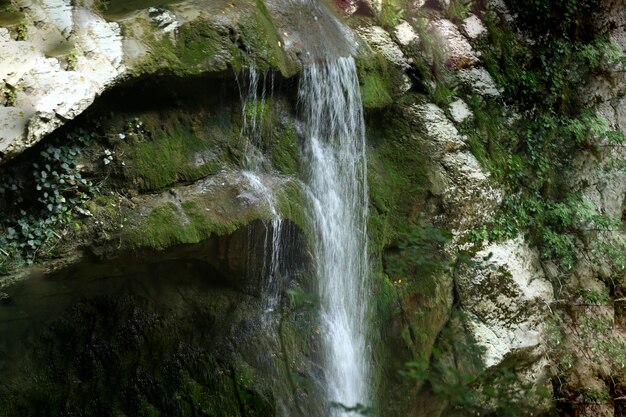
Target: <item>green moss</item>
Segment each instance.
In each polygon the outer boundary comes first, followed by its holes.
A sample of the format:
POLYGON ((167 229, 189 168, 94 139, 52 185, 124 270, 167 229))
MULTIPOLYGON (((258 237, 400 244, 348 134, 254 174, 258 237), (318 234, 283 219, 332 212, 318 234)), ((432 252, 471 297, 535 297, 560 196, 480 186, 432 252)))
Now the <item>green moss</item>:
POLYGON ((381 6, 381 11, 378 19, 383 27, 388 28, 393 28, 404 18, 405 2, 401 0, 383 0, 381 6))
POLYGON ((252 56, 256 68, 265 71, 272 69, 279 69, 284 76, 293 76, 298 70, 298 65, 288 59, 283 49, 284 43, 279 34, 263 1, 256 0, 254 9, 249 17, 241 21, 241 41, 247 50, 252 56))
POLYGON ((196 163, 193 158, 204 152, 208 152, 209 144, 194 135, 178 131, 171 133, 159 132, 154 139, 121 145, 118 151, 125 163, 124 170, 124 176, 130 179, 139 190, 156 190, 180 182, 190 182, 217 172, 222 164, 217 160, 203 161, 196 163))
POLYGON ((208 238, 214 234, 221 235, 234 232, 242 225, 252 220, 254 216, 249 217, 242 213, 233 214, 232 216, 213 213, 208 207, 204 207, 197 201, 188 201, 178 206, 171 202, 165 203, 154 208, 146 215, 134 220, 134 225, 121 236, 122 242, 131 248, 143 248, 162 249, 180 244, 197 243, 208 238))
POLYGON ((388 321, 392 319, 394 315, 397 311, 398 293, 396 288, 389 277, 385 275, 381 275, 377 281, 378 284, 374 294, 374 304, 375 312, 373 315, 374 320, 378 323, 377 327, 382 328, 388 321))
POLYGON ((296 224, 304 231, 308 230, 309 224, 306 215, 306 209, 307 205, 303 193, 299 184, 297 181, 291 181, 282 186, 282 192, 277 196, 279 211, 284 218, 296 224))
POLYGON ((370 73, 365 75, 361 79, 361 95, 364 107, 367 108, 380 108, 385 107, 391 104, 393 100, 383 78, 377 73, 370 73))
POLYGON ((150 50, 148 57, 134 69, 134 75, 150 74, 160 72, 173 73, 180 76, 193 75, 208 71, 223 71, 227 69, 229 64, 235 63, 242 53, 230 39, 226 28, 213 25, 203 19, 184 24, 178 29, 176 43, 174 44, 169 37, 163 37, 155 35, 151 39, 146 35, 150 50))
POLYGON ((371 250, 377 252, 386 247, 397 234, 401 227, 414 223, 418 219, 420 205, 423 198, 423 194, 428 184, 427 173, 427 159, 418 137, 412 130, 410 116, 409 118, 399 106, 390 108, 381 114, 373 117, 371 125, 380 127, 368 130, 368 137, 371 143, 368 154, 368 178, 371 209, 369 223, 371 250))
MULTIPOLYGON (((218 288, 192 297, 183 297, 180 288, 174 289, 168 276, 169 285, 158 287, 170 297, 152 297, 148 300, 137 296, 117 295, 103 296, 81 301, 44 330, 38 328, 29 347, 19 354, 19 365, 14 369, 3 368, 3 382, 0 386, 0 416, 114 415, 190 417, 204 415, 219 417, 272 416, 274 412, 266 382, 252 370, 246 361, 231 352, 216 348, 233 342, 224 342, 233 335, 224 329, 236 326, 240 314, 253 315, 241 309, 242 294, 218 288)), ((154 291, 153 273, 143 277, 129 276, 127 280, 144 279, 154 291)), ((190 274, 182 268, 181 275, 190 274)))
POLYGON ((280 172, 287 175, 296 175, 299 173, 300 161, 300 154, 297 145, 297 134, 294 126, 290 125, 286 125, 274 133, 273 137, 273 141, 269 150, 270 158, 273 166, 280 172))
POLYGON ((273 97, 261 101, 246 104, 245 113, 248 125, 256 124, 255 132, 250 132, 258 142, 258 145, 271 163, 272 167, 282 174, 297 176, 300 170, 300 153, 297 145, 298 139, 289 103, 273 97))
POLYGON ((178 29, 175 44, 167 37, 158 36, 154 34, 145 36, 150 47, 150 53, 146 59, 134 69, 134 75, 148 74, 159 72, 173 73, 180 76, 192 75, 204 72, 224 71, 230 67, 236 71, 252 66, 261 71, 277 69, 285 76, 291 76, 297 72, 298 64, 289 60, 282 47, 283 44, 263 2, 258 0, 253 7, 241 6, 239 21, 232 27, 219 25, 207 20, 200 19, 185 23, 178 29))
POLYGON ((390 105, 400 95, 403 82, 403 72, 387 61, 380 54, 372 54, 365 56, 359 56, 357 60, 357 69, 359 76, 363 106, 367 109, 379 109, 390 105))
POLYGON ((208 60, 228 59, 228 52, 232 52, 232 48, 229 48, 224 42, 224 38, 227 38, 228 34, 224 29, 214 27, 203 21, 196 21, 187 25, 183 25, 180 29, 178 35, 178 54, 182 63, 193 66, 201 64, 208 60))

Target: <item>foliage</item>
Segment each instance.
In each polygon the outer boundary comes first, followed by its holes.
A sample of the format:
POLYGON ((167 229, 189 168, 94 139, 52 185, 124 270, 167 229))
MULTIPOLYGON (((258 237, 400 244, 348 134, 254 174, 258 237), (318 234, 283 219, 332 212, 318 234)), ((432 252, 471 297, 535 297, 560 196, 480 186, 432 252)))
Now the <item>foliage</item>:
MULTIPOLYGON (((487 240, 510 239, 523 233, 531 245, 538 248, 543 259, 558 267, 550 275, 555 281, 559 307, 546 324, 547 340, 555 390, 558 397, 580 398, 588 402, 596 402, 597 393, 571 392, 570 382, 563 384, 560 377, 577 372, 578 366, 599 367, 613 375, 621 373, 626 361, 624 341, 613 331, 609 292, 578 287, 576 282, 563 283, 562 276, 575 268, 581 259, 601 266, 609 280, 626 266, 625 244, 617 232, 622 228, 621 219, 608 217, 573 187, 565 173, 572 171, 574 158, 582 152, 603 155, 607 146, 623 146, 626 142, 624 135, 599 114, 592 99, 580 94, 580 88, 596 77, 611 78, 610 72, 625 67, 626 59, 623 49, 605 34, 595 33, 588 27, 591 1, 565 0, 547 2, 542 0, 516 1, 506 2, 517 15, 522 31, 493 12, 486 12, 483 18, 489 32, 489 38, 477 41, 487 68, 504 94, 498 99, 470 97, 467 101, 475 116, 474 121, 469 121, 459 130, 467 135, 470 148, 477 158, 507 190, 501 209, 491 222, 473 231, 468 238, 478 246, 487 240)), ((609 163, 607 168, 615 171, 620 168, 609 163)))
POLYGON ((76 70, 78 61, 78 54, 76 49, 72 49, 68 54, 66 59, 67 61, 67 70, 76 70))
POLYGON ((419 276, 440 272, 447 269, 451 266, 443 252, 443 246, 448 242, 451 237, 450 232, 436 228, 430 224, 413 227, 401 226, 397 236, 397 249, 399 256, 388 259, 385 269, 388 274, 393 277, 400 280, 408 274, 419 276), (420 273, 416 274, 417 269, 420 273))
POLYGON ((527 29, 543 37, 566 37, 572 39, 588 37, 593 34, 590 16, 599 6, 599 0, 557 0, 553 1, 539 0, 511 0, 507 2, 511 10, 518 15, 518 21, 527 29))
POLYGON ((47 145, 40 151, 36 162, 32 162, 26 170, 30 175, 22 177, 20 167, 3 167, 0 173, 0 200, 4 201, 4 205, 0 207, 4 217, 0 225, 0 250, 4 256, 0 263, 0 272, 4 272, 5 266, 9 261, 24 261, 30 264, 41 249, 48 247, 63 236, 62 229, 73 224, 77 217, 91 215, 86 206, 94 192, 95 188, 91 181, 83 176, 78 165, 78 157, 82 148, 91 138, 91 134, 84 130, 68 136, 63 143, 59 141, 47 145))
POLYGON ((470 6, 466 4, 463 0, 450 0, 447 10, 447 14, 450 19, 451 20, 458 23, 464 20, 467 16, 470 10, 470 6))
MULTIPOLYGON (((486 239, 492 240, 511 239, 521 233, 526 233, 532 241, 538 243, 544 258, 556 260, 564 269, 571 269, 576 261, 576 239, 586 237, 591 232, 616 230, 619 226, 615 219, 599 214, 594 205, 587 200, 578 193, 571 193, 558 200, 547 198, 536 193, 532 195, 526 194, 508 195, 503 202, 502 209, 492 222, 472 231, 469 238, 474 244, 480 244, 486 239)), ((599 245, 603 242, 595 241, 599 245)))
MULTIPOLYGON (((504 364, 496 368, 486 369, 482 360, 484 349, 466 336, 466 331, 459 325, 450 325, 441 332, 437 345, 433 349, 431 359, 419 358, 407 363, 407 369, 402 372, 405 376, 427 383, 430 389, 449 403, 446 415, 455 416, 485 416, 516 417, 533 415, 534 409, 528 405, 548 395, 542 390, 535 390, 532 384, 521 380, 514 364, 504 364)), ((450 323, 457 323, 456 319, 450 323)))
POLYGON ((581 360, 589 363, 600 364, 605 368, 616 374, 621 373, 626 366, 626 343, 623 338, 614 333, 614 324, 612 315, 603 307, 610 306, 608 294, 603 292, 580 289, 578 298, 582 299, 583 303, 563 304, 550 316, 546 323, 547 338, 546 339, 552 366, 555 375, 567 374, 569 370, 575 367, 581 360), (575 311, 568 316, 563 310, 575 311))
MULTIPOLYGON (((423 84, 422 88, 430 92, 431 100, 443 108, 452 102, 457 92, 455 87, 452 83, 453 79, 446 64, 444 50, 444 45, 442 39, 436 35, 427 17, 419 17, 412 20, 414 28, 419 38, 419 42, 415 42, 405 47, 405 53, 413 61, 412 66, 415 67, 416 74, 423 84)), ((454 9, 458 6, 450 5, 454 9)))
POLYGON ((24 41, 26 38, 28 34, 28 28, 27 23, 25 19, 21 19, 18 23, 17 27, 16 28, 17 36, 16 40, 20 41, 24 41))
POLYGON ((14 88, 7 86, 3 93, 3 105, 7 107, 11 107, 15 106, 17 97, 16 98, 16 93, 14 88))
POLYGON ((395 0, 383 0, 379 17, 379 21, 381 22, 382 26, 387 28, 391 28, 397 25, 404 16, 404 8, 397 4, 395 0))
MULTIPOLYGON (((607 68, 626 65, 626 56, 620 46, 606 36, 599 35, 593 38, 575 37, 567 30, 540 37, 533 45, 519 36, 506 20, 488 11, 483 18, 489 30, 489 38, 478 45, 483 51, 486 66, 504 92, 504 98, 521 117, 512 118, 503 111, 499 103, 481 98, 471 98, 468 102, 475 115, 475 122, 462 127, 460 131, 468 135, 470 147, 481 163, 509 188, 510 193, 503 203, 501 213, 488 225, 473 232, 471 240, 479 242, 486 238, 493 239, 511 238, 523 232, 539 247, 544 258, 553 260, 566 269, 572 268, 576 261, 576 242, 594 240, 598 248, 592 248, 595 254, 617 252, 611 239, 589 239, 593 233, 610 233, 619 227, 619 220, 600 215, 592 204, 576 192, 567 192, 564 174, 570 167, 575 154, 585 148, 594 148, 600 143, 623 145, 626 141, 623 134, 617 131, 593 108, 582 103, 578 90, 580 85, 607 68)), ((563 1, 551 6, 546 2, 535 1, 529 6, 553 14, 557 9, 571 17, 579 14, 567 12, 577 1, 563 1)))

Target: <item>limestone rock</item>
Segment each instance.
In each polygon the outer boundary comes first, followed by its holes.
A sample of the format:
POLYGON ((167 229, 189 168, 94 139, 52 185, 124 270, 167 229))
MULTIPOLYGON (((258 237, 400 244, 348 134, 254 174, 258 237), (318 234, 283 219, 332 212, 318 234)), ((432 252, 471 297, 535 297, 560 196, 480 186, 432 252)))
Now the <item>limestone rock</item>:
POLYGON ((487 30, 480 19, 474 14, 470 14, 463 22, 463 28, 465 33, 469 38, 474 39, 479 38, 481 35, 486 34, 487 30))
POLYGON ((444 53, 447 66, 454 69, 469 68, 477 64, 479 60, 477 53, 472 48, 468 41, 460 32, 457 26, 451 21, 444 19, 432 21, 431 25, 437 36, 442 40, 444 47, 444 53))
POLYGON ((363 26, 356 29, 357 33, 375 50, 396 66, 407 69, 409 65, 402 51, 396 43, 392 39, 389 33, 379 26, 365 27, 363 26))
POLYGON ((419 37, 415 31, 411 24, 403 20, 401 23, 394 28, 394 34, 397 40, 401 45, 406 46, 414 42, 419 42, 419 37))
POLYGON ((475 93, 483 96, 498 97, 501 93, 500 89, 496 86, 495 82, 487 70, 482 67, 476 67, 469 69, 462 69, 457 72, 456 75, 459 80, 469 86, 475 93))
POLYGON ((175 31, 180 25, 174 13, 168 10, 158 7, 150 7, 148 11, 151 21, 156 25, 164 31, 162 32, 169 33, 175 31))
POLYGON ((504 0, 487 0, 487 7, 492 10, 495 11, 504 17, 506 21, 511 22, 514 20, 504 0))
POLYGON ((461 123, 469 118, 473 118, 473 114, 466 103, 462 99, 458 99, 449 105, 449 111, 453 121, 457 123, 461 123))
POLYGON ((486 366, 495 366, 506 357, 519 353, 524 356, 531 362, 539 358, 542 352, 544 324, 548 310, 547 306, 553 299, 552 285, 545 279, 536 251, 529 248, 522 237, 500 243, 494 243, 484 247, 474 258, 476 265, 463 267, 457 278, 458 291, 462 308, 469 316, 469 323, 476 341, 485 348, 484 359, 486 366))
POLYGON ((429 178, 432 184, 431 191, 442 199, 442 203, 446 212, 446 222, 452 230, 456 238, 460 238, 470 228, 488 219, 502 199, 502 191, 494 187, 489 179, 489 175, 481 166, 469 149, 455 127, 445 115, 442 109, 431 103, 418 105, 411 108, 412 115, 423 124, 423 130, 428 140, 429 151, 434 165, 429 172, 429 178))
POLYGON ((2 159, 10 158, 26 149, 67 121, 72 119, 85 110, 102 91, 121 77, 124 71, 121 32, 118 24, 107 22, 101 17, 86 9, 72 10, 67 1, 44 2, 40 8, 33 6, 30 17, 36 22, 44 18, 45 24, 32 27, 24 41, 13 40, 6 31, 0 34, 0 48, 3 52, 3 59, 0 65, 0 82, 13 91, 14 100, 0 110, 0 122, 3 128, 0 132, 0 155, 2 159), (73 47, 71 52, 75 61, 72 68, 63 66, 60 58, 45 56, 52 40, 56 42, 69 42, 73 47), (17 115, 15 120, 10 119, 17 115))

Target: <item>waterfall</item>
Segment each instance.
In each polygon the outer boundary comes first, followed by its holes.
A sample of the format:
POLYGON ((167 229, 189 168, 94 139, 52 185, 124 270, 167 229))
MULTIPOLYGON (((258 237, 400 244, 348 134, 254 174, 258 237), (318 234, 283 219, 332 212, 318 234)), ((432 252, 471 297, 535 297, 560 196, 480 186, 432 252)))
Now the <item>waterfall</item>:
MULTIPOLYGON (((252 65, 243 76, 241 82, 237 78, 242 104, 242 125, 240 136, 244 142, 243 177, 247 183, 238 197, 255 204, 262 203, 267 207, 270 220, 262 222, 263 230, 250 229, 248 233, 248 277, 253 282, 261 282, 260 292, 262 312, 259 318, 260 332, 257 357, 260 366, 275 383, 273 390, 277 416, 290 417, 300 414, 293 389, 288 382, 290 370, 284 365, 289 359, 277 352, 282 352, 280 332, 280 305, 284 286, 294 272, 288 258, 289 245, 295 242, 279 211, 277 201, 272 186, 277 180, 271 170, 271 164, 264 155, 260 146, 263 138, 263 130, 259 123, 258 116, 269 110, 270 103, 266 102, 268 83, 268 73, 262 74, 252 65), (263 244, 263 257, 260 269, 255 259, 256 253, 254 249, 260 231, 263 244)), ((274 73, 269 73, 269 94, 272 98, 274 86, 274 73)))
MULTIPOLYGON (((307 215, 312 233, 310 240, 320 301, 319 308, 323 378, 320 388, 325 391, 327 411, 322 415, 335 417, 356 416, 371 404, 369 358, 366 334, 369 290, 368 282, 367 209, 368 205, 364 122, 355 59, 348 57, 323 60, 306 64, 301 75, 298 94, 301 117, 302 154, 305 170, 301 183, 308 200, 307 215)), ((281 241, 284 227, 269 180, 271 167, 258 146, 262 133, 256 118, 266 105, 266 79, 251 67, 246 93, 242 93, 243 117, 242 138, 247 141, 243 166, 250 193, 264 200, 270 210, 271 220, 264 223, 264 251, 266 256, 261 273, 265 284, 262 292, 264 311, 261 321, 265 336, 261 343, 267 352, 275 352, 280 344, 279 315, 275 311, 280 302, 285 274, 290 275, 290 267, 282 256, 286 242, 281 241)), ((282 358, 283 364, 268 356, 268 371, 277 381, 274 391, 278 414, 284 417, 303 415, 295 392, 282 381, 291 370, 281 371, 288 358, 282 358)), ((273 76, 270 81, 273 89, 273 76)))
POLYGON ((331 416, 355 416, 360 407, 370 405, 371 398, 368 391, 369 369, 366 318, 368 307, 367 215, 368 197, 367 192, 364 124, 358 79, 354 60, 350 57, 312 64, 303 70, 299 91, 299 99, 303 115, 305 140, 304 156, 309 168, 306 189, 310 205, 309 217, 314 235, 312 245, 315 261, 320 300, 320 311, 327 398, 332 407, 331 416))

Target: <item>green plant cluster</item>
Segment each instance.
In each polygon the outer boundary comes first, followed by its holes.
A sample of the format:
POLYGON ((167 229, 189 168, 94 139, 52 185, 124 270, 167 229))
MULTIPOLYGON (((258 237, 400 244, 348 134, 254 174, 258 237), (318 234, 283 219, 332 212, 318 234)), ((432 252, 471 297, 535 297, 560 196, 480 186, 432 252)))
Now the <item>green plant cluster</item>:
POLYGON ((26 38, 28 34, 28 30, 27 21, 24 19, 20 19, 16 28, 17 35, 16 40, 20 41, 24 41, 26 38))
POLYGON ((461 23, 468 15, 470 10, 470 6, 463 0, 450 0, 449 4, 447 8, 447 14, 448 18, 456 23, 461 23))
POLYGON ((433 349, 431 358, 419 358, 407 363, 407 367, 402 373, 407 377, 426 382, 428 387, 439 397, 447 400, 448 406, 445 416, 484 416, 517 417, 535 415, 536 411, 532 405, 549 396, 549 392, 543 387, 535 388, 533 384, 522 380, 516 370, 520 364, 510 363, 496 368, 486 369, 482 360, 485 348, 477 344, 468 336, 469 332, 460 325, 461 322, 457 316, 440 334, 437 344, 433 349))
POLYGON ((492 11, 482 16, 490 34, 474 46, 481 50, 485 65, 504 93, 498 100, 472 97, 467 100, 476 118, 461 128, 476 158, 509 190, 500 210, 492 222, 473 231, 469 239, 478 244, 486 240, 509 239, 523 233, 540 251, 542 257, 558 267, 555 289, 570 288, 570 295, 557 293, 564 301, 547 326, 554 385, 557 395, 578 398, 561 381, 560 377, 574 371, 580 362, 608 364, 614 372, 621 372, 625 362, 624 341, 615 336, 609 318, 595 311, 579 317, 583 308, 598 309, 611 301, 608 293, 565 285, 561 278, 583 258, 621 272, 625 267, 626 244, 614 233, 622 227, 622 219, 606 216, 567 181, 566 174, 571 170, 574 157, 582 151, 602 156, 605 146, 624 146, 626 139, 598 113, 594 102, 580 95, 580 88, 596 77, 611 78, 610 71, 626 66, 626 56, 622 48, 607 36, 588 29, 593 2, 573 0, 547 1, 531 0, 506 2, 518 16, 516 28, 492 11), (513 109, 516 116, 507 112, 506 107, 513 109))
MULTIPOLYGON (((564 174, 570 168, 574 156, 582 149, 596 149, 601 141, 611 146, 620 146, 626 143, 623 133, 617 131, 588 104, 581 102, 579 87, 608 68, 626 65, 626 56, 620 46, 602 34, 592 38, 577 37, 575 21, 555 33, 542 37, 534 44, 529 43, 503 18, 489 11, 483 18, 489 30, 489 37, 477 45, 482 50, 486 66, 504 92, 504 100, 522 117, 514 118, 504 112, 500 102, 475 97, 468 100, 476 119, 460 130, 469 136, 470 147, 481 163, 489 169, 497 179, 508 186, 511 195, 504 202, 500 215, 490 224, 474 232, 470 238, 476 242, 486 239, 510 238, 525 232, 540 249, 544 258, 553 260, 564 269, 571 269, 577 260, 576 242, 592 236, 590 232, 603 232, 608 234, 620 227, 619 220, 600 215, 595 207, 578 193, 567 191, 564 174)), ((612 242, 608 247, 605 239, 594 252, 599 253, 614 250, 621 242, 612 242)), ((541 3, 546 3, 546 13, 554 11, 546 2, 531 2, 536 7, 541 3)), ((574 20, 578 14, 565 14, 574 20)), ((571 4, 578 2, 555 2, 571 4)))
POLYGON ((78 165, 78 157, 82 149, 92 136, 84 130, 69 136, 63 144, 59 142, 49 144, 39 151, 38 158, 26 168, 18 166, 4 167, 0 170, 0 201, 4 202, 0 208, 2 219, 0 226, 0 272, 6 272, 5 268, 12 263, 20 262, 32 263, 37 253, 62 238, 62 229, 74 223, 78 216, 90 216, 86 205, 94 193, 95 188, 91 181, 83 176, 78 165))
POLYGON ((379 16, 379 20, 383 26, 387 28, 391 28, 397 25, 404 17, 405 12, 402 4, 397 0, 383 0, 381 4, 381 10, 379 16))
POLYGON ((443 247, 451 238, 451 234, 447 231, 437 228, 430 224, 421 226, 408 228, 409 227, 401 227, 397 235, 398 243, 397 248, 400 256, 388 257, 385 267, 386 272, 392 277, 399 278, 410 276, 417 276, 421 278, 423 276, 442 272, 449 269, 451 265, 443 251, 443 247))
POLYGON ((599 8, 600 0, 510 0, 506 3, 516 15, 519 23, 526 29, 531 31, 536 35, 544 37, 564 37, 577 38, 588 37, 593 34, 592 19, 588 18, 599 8))

